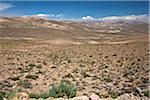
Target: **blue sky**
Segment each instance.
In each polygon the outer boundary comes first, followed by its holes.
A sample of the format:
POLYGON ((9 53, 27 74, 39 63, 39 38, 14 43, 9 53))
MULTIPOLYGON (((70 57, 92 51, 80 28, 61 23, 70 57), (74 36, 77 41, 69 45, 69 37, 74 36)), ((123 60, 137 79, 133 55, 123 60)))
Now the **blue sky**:
POLYGON ((91 16, 95 18, 100 18, 108 16, 120 16, 133 15, 137 15, 148 14, 149 7, 149 2, 147 1, 107 1, 93 1, 95 2, 89 1, 65 1, 67 2, 61 1, 10 1, 6 2, 2 1, 0 3, 0 16, 23 16, 25 15, 30 16, 40 14, 46 15, 47 17, 51 17, 69 19, 76 19, 80 18, 84 16, 91 16))

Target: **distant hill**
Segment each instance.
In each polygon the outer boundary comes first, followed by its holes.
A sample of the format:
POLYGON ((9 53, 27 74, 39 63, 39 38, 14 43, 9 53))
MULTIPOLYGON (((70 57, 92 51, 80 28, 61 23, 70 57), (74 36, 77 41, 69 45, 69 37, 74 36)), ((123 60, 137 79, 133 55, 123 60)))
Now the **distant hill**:
POLYGON ((98 37, 102 35, 118 34, 122 35, 123 34, 129 35, 144 34, 148 34, 148 30, 149 26, 148 23, 141 22, 137 21, 111 21, 73 21, 51 20, 43 18, 31 17, 0 17, 0 37, 21 37, 40 38, 48 39, 61 38, 67 38, 72 39, 84 37, 88 38, 89 37, 98 37))

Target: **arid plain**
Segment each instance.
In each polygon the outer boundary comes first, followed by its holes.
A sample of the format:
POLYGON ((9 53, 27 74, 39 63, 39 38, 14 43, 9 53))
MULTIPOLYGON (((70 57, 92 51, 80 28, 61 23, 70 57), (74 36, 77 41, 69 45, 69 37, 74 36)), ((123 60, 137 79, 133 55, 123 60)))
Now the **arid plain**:
POLYGON ((19 89, 24 92, 31 93, 39 93, 48 91, 50 87, 54 85, 59 84, 61 80, 65 80, 70 82, 76 87, 77 91, 76 96, 81 96, 85 95, 89 97, 94 93, 100 97, 98 98, 116 98, 126 93, 135 95, 139 100, 147 100, 149 96, 149 45, 148 24, 138 24, 121 22, 113 23, 91 22, 85 23, 87 22, 61 21, 56 21, 38 18, 13 18, 1 17, 0 20, 0 88, 0 92, 5 93, 19 89))

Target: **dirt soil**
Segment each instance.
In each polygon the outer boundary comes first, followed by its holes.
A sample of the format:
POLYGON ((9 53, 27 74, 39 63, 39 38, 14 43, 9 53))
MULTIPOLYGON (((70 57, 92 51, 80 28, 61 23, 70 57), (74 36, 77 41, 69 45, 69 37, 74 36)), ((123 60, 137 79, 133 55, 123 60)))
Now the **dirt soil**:
POLYGON ((16 39, 6 38, 0 39, 0 91, 5 92, 14 90, 19 88, 24 91, 31 93, 37 93, 46 91, 52 86, 59 83, 62 80, 67 80, 74 84, 77 88, 77 96, 87 95, 91 95, 91 93, 95 93, 101 97, 110 97, 110 93, 113 92, 117 93, 120 95, 126 93, 132 93, 138 96, 144 96, 144 92, 149 90, 149 45, 148 36, 139 36, 141 37, 133 36, 135 37, 117 38, 112 41, 95 42, 91 41, 87 43, 80 41, 75 41, 64 39, 48 40, 26 39, 16 39))

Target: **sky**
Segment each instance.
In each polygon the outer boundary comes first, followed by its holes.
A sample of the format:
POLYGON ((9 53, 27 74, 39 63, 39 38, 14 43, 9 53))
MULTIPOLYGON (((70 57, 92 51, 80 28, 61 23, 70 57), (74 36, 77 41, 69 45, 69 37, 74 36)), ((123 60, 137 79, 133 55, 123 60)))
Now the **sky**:
POLYGON ((86 19, 96 19, 105 17, 110 16, 126 16, 130 15, 134 16, 143 15, 148 15, 149 11, 149 2, 147 1, 0 1, 0 16, 34 16, 51 18, 62 19, 81 19, 79 18, 86 19))

